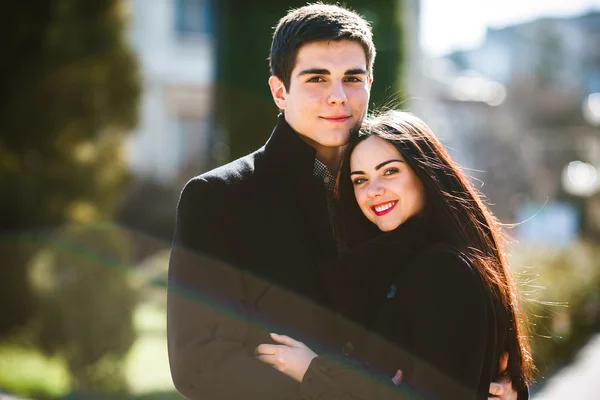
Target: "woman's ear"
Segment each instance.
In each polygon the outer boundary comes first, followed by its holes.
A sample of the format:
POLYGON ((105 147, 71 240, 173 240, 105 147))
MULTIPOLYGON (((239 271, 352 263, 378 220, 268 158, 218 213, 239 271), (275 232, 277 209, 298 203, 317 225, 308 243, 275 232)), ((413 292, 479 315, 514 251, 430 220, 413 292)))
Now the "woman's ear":
POLYGON ((286 106, 286 98, 287 92, 285 86, 281 80, 277 76, 271 75, 268 81, 273 98, 275 103, 280 110, 285 110, 286 106))

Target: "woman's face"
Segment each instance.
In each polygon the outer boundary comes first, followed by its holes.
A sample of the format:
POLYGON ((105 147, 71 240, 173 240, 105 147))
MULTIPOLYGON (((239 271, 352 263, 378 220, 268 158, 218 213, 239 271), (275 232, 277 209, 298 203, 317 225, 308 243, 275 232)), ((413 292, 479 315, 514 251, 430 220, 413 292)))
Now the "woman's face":
POLYGON ((377 136, 371 136, 358 144, 351 155, 350 160, 351 177, 357 202, 364 215, 382 231, 390 231, 395 229, 410 218, 418 214, 424 209, 425 201, 424 189, 421 182, 399 152, 391 143, 377 136))

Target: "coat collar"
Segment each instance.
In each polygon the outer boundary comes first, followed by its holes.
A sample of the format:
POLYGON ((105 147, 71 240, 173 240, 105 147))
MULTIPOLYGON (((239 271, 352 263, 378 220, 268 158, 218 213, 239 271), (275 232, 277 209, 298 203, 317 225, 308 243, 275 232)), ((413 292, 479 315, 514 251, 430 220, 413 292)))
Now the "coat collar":
POLYGON ((292 223, 302 233, 301 237, 312 238, 308 250, 313 253, 316 262, 328 261, 336 257, 335 246, 329 222, 325 192, 322 179, 313 175, 316 155, 316 150, 302 140, 300 136, 285 120, 281 113, 278 118, 278 122, 264 149, 264 162, 262 166, 261 179, 262 187, 266 193, 272 193, 275 198, 281 200, 279 206, 285 208, 279 212, 296 214, 292 223), (278 193, 273 193, 274 187, 278 193))
POLYGON ((432 239, 429 233, 428 224, 425 217, 420 216, 416 216, 409 219, 393 231, 379 233, 374 237, 358 246, 346 257, 339 260, 339 262, 345 269, 347 264, 355 264, 359 269, 367 268, 370 274, 381 272, 387 275, 389 270, 392 271, 398 270, 398 265, 407 265, 424 247, 430 243, 432 239), (379 262, 372 262, 377 259, 379 262))
POLYGON ((304 180, 308 177, 312 177, 316 154, 316 150, 301 139, 299 134, 287 123, 282 112, 278 117, 278 122, 265 146, 265 157, 271 174, 285 181, 292 181, 299 178, 304 180))
POLYGON ((338 259, 320 271, 326 290, 326 302, 342 315, 365 326, 371 326, 376 314, 372 311, 379 309, 404 269, 424 248, 428 244, 427 227, 423 218, 419 217, 413 217, 393 231, 381 233, 370 240, 357 247, 348 255, 338 259))

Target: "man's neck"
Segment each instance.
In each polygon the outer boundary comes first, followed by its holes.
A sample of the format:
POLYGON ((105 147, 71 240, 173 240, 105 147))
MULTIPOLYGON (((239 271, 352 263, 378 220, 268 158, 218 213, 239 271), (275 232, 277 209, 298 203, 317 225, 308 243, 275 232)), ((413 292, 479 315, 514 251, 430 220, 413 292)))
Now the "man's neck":
MULTIPOLYGON (((289 122, 286 117, 286 122, 296 133, 303 141, 312 147, 316 150, 316 158, 323 163, 332 174, 335 175, 337 174, 341 161, 341 157, 343 153, 345 146, 337 147, 326 147, 322 146, 311 139, 299 133, 289 122)), ((284 116, 285 119, 285 113, 284 116)))
POLYGON ((340 166, 343 150, 345 146, 337 147, 320 147, 320 145, 317 149, 316 158, 323 163, 332 174, 336 175, 340 166))

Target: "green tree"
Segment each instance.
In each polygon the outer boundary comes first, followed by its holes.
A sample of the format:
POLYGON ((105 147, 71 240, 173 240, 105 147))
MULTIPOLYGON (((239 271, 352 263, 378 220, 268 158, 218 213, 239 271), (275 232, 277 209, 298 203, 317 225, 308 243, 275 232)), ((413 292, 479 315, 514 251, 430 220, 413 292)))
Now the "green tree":
POLYGON ((121 0, 37 0, 25 2, 9 2, 0 18, 3 29, 4 61, 0 66, 3 91, 0 96, 0 236, 0 316, 0 333, 7 333, 17 326, 25 323, 32 314, 35 304, 28 281, 27 265, 33 253, 23 234, 43 233, 45 229, 57 227, 71 221, 88 222, 110 216, 126 176, 121 152, 122 138, 137 122, 137 106, 140 90, 137 62, 124 40, 125 20, 121 0))
MULTIPOLYGON (((274 27, 282 16, 291 8, 296 8, 307 4, 306 0, 266 0, 261 2, 259 7, 252 1, 220 0, 213 2, 216 14, 217 65, 216 118, 217 129, 228 136, 231 159, 247 154, 263 144, 275 125, 277 110, 272 100, 267 81, 270 74, 267 60, 274 27)), ((400 10, 401 4, 400 0, 349 0, 344 3, 367 18, 372 24, 377 54, 375 65, 375 80, 372 88, 371 99, 372 105, 384 104, 395 98, 401 87, 400 77, 403 51, 400 10)))
POLYGON ((30 276, 40 301, 40 310, 34 324, 37 328, 36 342, 44 353, 51 355, 60 353, 65 361, 72 378, 72 388, 81 394, 100 393, 122 393, 128 390, 123 359, 136 338, 132 316, 137 304, 138 295, 127 272, 131 247, 127 233, 109 223, 94 224, 73 224, 56 231, 52 238, 48 238, 47 245, 32 264, 30 276))

